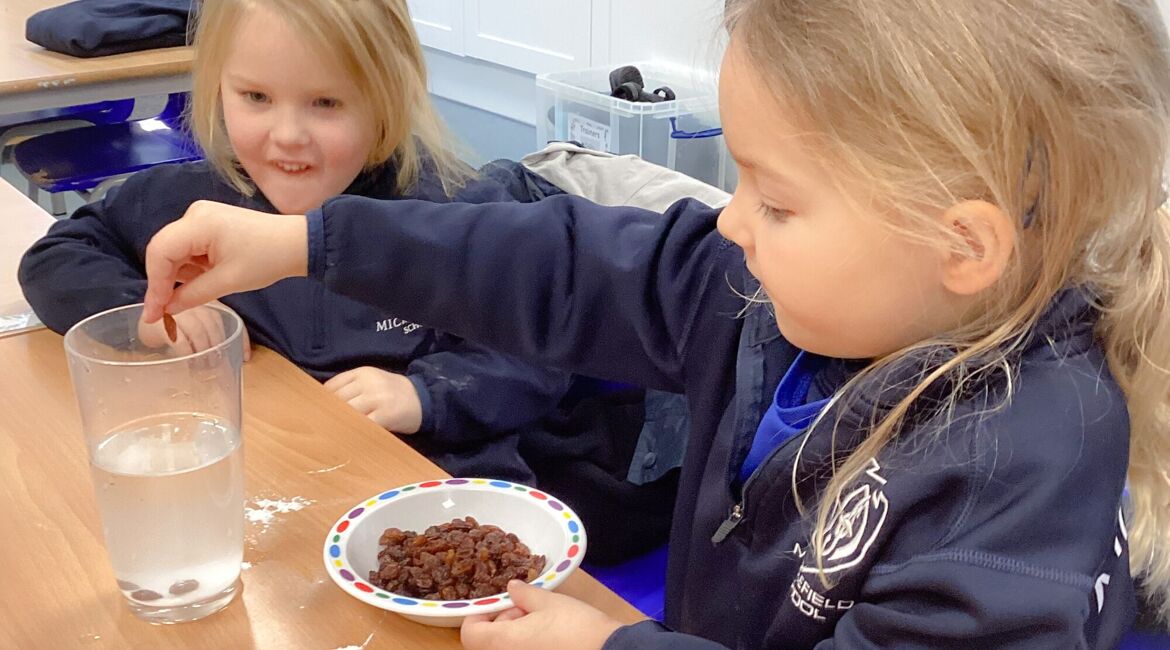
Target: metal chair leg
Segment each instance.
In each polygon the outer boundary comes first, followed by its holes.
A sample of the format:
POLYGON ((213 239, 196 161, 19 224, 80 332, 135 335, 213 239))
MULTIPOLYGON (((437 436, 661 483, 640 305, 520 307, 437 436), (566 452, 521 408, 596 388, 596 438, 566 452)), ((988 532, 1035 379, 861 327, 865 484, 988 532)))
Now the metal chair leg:
POLYGON ((51 214, 55 217, 63 217, 66 213, 66 208, 64 194, 63 192, 57 192, 53 193, 50 193, 51 209, 51 214))

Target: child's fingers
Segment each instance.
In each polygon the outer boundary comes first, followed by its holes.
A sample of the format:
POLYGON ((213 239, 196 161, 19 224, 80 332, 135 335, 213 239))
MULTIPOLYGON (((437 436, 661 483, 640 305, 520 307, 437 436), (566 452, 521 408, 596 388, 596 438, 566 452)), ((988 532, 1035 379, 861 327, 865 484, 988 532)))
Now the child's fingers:
POLYGON ((350 381, 327 388, 340 399, 347 402, 363 393, 362 384, 355 379, 350 381))
POLYGON ((207 324, 197 315, 195 316, 189 316, 183 320, 182 329, 195 352, 206 350, 213 345, 210 333, 207 328, 207 324))
POLYGON ((168 340, 167 343, 178 355, 183 356, 192 354, 196 351, 190 338, 184 331, 180 330, 177 334, 176 340, 172 342, 168 340))
POLYGON ((376 400, 371 399, 368 395, 360 394, 346 401, 349 405, 361 414, 368 416, 374 412, 378 406, 376 400))
POLYGON ((176 272, 176 281, 179 283, 189 283, 207 271, 207 267, 203 264, 185 263, 176 272))
POLYGON ((551 603, 559 595, 549 591, 531 585, 521 580, 510 580, 507 587, 508 592, 516 606, 528 612, 535 611, 551 603))
POLYGON ((527 612, 518 607, 513 607, 497 614, 470 616, 464 619, 461 629, 461 643, 469 650, 482 650, 509 649, 521 646, 517 638, 531 638, 531 634, 526 634, 513 623, 526 616, 527 612))
POLYGON ((505 622, 518 619, 526 615, 525 611, 517 607, 514 607, 499 613, 495 620, 497 622, 505 622))
POLYGON ((478 650, 484 647, 483 642, 484 634, 488 631, 484 628, 491 625, 492 616, 487 614, 479 614, 465 617, 461 625, 460 634, 460 640, 462 645, 468 650, 478 650))
POLYGON ((393 420, 393 414, 385 409, 380 408, 376 408, 366 416, 376 424, 392 433, 396 433, 393 420))
POLYGON ((245 327, 240 334, 242 334, 243 356, 244 361, 249 361, 252 356, 252 347, 247 329, 245 327))
POLYGON ((216 343, 223 342, 227 337, 226 330, 223 317, 218 310, 209 308, 202 310, 201 314, 209 324, 210 331, 216 343))
POLYGON ((152 323, 161 318, 165 308, 171 303, 175 289, 175 284, 179 279, 179 272, 196 258, 206 254, 206 245, 188 232, 191 228, 191 224, 181 220, 168 225, 158 232, 148 245, 146 251, 145 268, 148 280, 143 318, 145 322, 152 323))
POLYGON ((223 288, 229 284, 225 279, 230 275, 223 267, 215 267, 174 289, 165 310, 170 313, 176 314, 201 305, 221 297, 226 293, 231 292, 223 288))
POLYGON ((144 299, 145 304, 143 314, 143 321, 148 324, 156 323, 161 318, 169 302, 174 289, 175 280, 173 275, 172 264, 169 260, 157 259, 153 261, 154 271, 148 270, 148 287, 144 299))
POLYGON ((138 325, 138 337, 140 342, 145 346, 151 348, 158 348, 163 347, 171 343, 168 339, 163 323, 159 321, 152 323, 147 323, 140 318, 138 325))
POLYGON ((499 616, 487 615, 466 616, 461 626, 460 635, 461 644, 468 650, 491 650, 502 646, 500 641, 504 641, 494 621, 499 616))
POLYGON ((494 620, 498 614, 488 614, 469 615, 465 617, 461 625, 465 627, 469 625, 475 625, 479 623, 488 623, 494 620))
POLYGON ((216 337, 216 332, 208 309, 200 308, 186 312, 180 316, 179 321, 191 340, 195 351, 207 350, 220 342, 216 337))
POLYGON ((335 375, 324 383, 323 386, 328 390, 336 394, 338 389, 355 381, 356 375, 352 369, 335 375))

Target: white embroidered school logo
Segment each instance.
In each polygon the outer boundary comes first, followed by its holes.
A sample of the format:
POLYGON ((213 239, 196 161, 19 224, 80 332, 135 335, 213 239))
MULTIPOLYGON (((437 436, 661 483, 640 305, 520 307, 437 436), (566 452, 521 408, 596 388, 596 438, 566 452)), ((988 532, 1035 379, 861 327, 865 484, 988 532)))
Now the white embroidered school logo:
MULTIPOLYGON (((879 473, 882 467, 872 458, 865 475, 870 480, 860 485, 839 499, 828 517, 820 555, 824 573, 829 574, 846 570, 861 562, 881 531, 889 509, 889 503, 881 489, 887 482, 879 473)), ((818 573, 815 562, 811 566, 802 564, 801 571, 808 573, 818 573)))
POLYGON ((789 600, 803 615, 818 622, 827 622, 826 614, 835 615, 852 608, 856 602, 849 600, 837 600, 829 598, 818 592, 808 580, 802 575, 798 575, 790 587, 789 600))
POLYGON ((393 318, 380 321, 376 323, 376 332, 385 332, 392 331, 396 329, 401 329, 404 334, 409 334, 419 329, 421 325, 404 320, 404 319, 393 318))

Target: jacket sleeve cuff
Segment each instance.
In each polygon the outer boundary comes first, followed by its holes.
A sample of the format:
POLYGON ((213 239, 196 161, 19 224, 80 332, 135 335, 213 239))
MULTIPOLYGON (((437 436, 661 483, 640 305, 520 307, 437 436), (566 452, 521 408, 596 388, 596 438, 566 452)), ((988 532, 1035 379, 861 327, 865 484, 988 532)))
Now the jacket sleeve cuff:
POLYGON ((667 628, 657 621, 647 620, 638 623, 621 627, 611 635, 603 646, 602 650, 630 650, 653 647, 658 636, 663 632, 668 632, 667 628))
POLYGON ((665 650, 726 650, 725 646, 699 637, 674 632, 657 621, 648 620, 621 627, 608 638, 601 650, 643 650, 659 648, 665 650))
POLYGON ((421 422, 418 434, 429 434, 433 432, 435 427, 434 401, 431 396, 423 377, 415 374, 406 375, 417 392, 421 407, 421 422))

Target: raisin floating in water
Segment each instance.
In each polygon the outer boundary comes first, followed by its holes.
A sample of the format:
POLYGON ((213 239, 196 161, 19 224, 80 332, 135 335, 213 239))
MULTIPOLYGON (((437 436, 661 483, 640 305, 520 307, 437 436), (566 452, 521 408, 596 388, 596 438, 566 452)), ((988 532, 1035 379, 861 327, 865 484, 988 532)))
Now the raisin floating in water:
POLYGON ((484 597, 503 592, 510 579, 533 580, 543 571, 546 559, 543 555, 535 555, 514 535, 492 525, 480 525, 472 516, 427 528, 422 534, 393 528, 386 529, 379 540, 378 570, 369 572, 369 581, 376 586, 400 595, 431 600, 458 600, 484 597))

